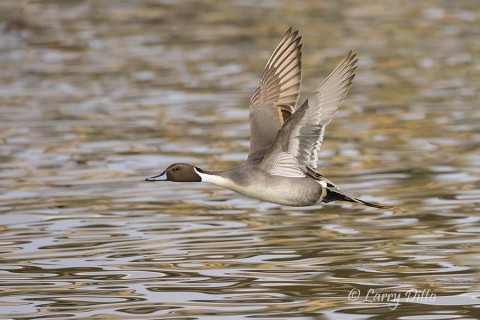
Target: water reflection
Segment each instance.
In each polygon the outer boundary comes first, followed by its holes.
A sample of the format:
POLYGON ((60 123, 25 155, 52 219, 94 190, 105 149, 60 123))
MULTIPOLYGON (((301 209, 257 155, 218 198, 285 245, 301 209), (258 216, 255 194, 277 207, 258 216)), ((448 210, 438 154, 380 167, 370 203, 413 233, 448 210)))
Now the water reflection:
POLYGON ((170 317, 186 319, 239 318, 386 318, 476 318, 479 301, 479 155, 478 104, 480 12, 476 1, 403 3, 365 2, 361 5, 332 2, 230 2, 220 7, 216 2, 160 1, 113 2, 25 2, 1 1, 0 140, 1 283, 0 304, 3 317, 27 319, 50 317, 89 319, 108 316, 123 319, 170 317), (304 93, 310 92, 342 55, 352 49, 361 56, 358 76, 347 101, 330 126, 320 157, 324 173, 343 187, 359 193, 367 200, 396 204, 396 210, 385 211, 344 204, 327 205, 321 208, 288 208, 241 197, 229 191, 197 184, 145 185, 143 178, 173 162, 190 162, 209 169, 227 168, 243 161, 248 151, 248 101, 271 49, 289 25, 300 28, 305 38, 304 93), (404 294, 396 309, 394 301, 362 301, 371 288, 376 292, 404 294), (429 290, 436 295, 435 301, 406 300, 405 293, 412 289, 429 290), (352 288, 360 291, 361 299, 348 299, 352 288))

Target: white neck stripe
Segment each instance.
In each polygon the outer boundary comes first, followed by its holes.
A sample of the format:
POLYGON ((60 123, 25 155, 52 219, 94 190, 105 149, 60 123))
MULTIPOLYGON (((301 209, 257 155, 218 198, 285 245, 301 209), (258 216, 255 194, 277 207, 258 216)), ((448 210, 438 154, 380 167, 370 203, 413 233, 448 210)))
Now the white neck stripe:
POLYGON ((215 175, 203 173, 194 168, 195 172, 201 177, 203 183, 204 182, 211 183, 219 186, 228 188, 231 184, 230 180, 227 179, 217 175, 215 175))

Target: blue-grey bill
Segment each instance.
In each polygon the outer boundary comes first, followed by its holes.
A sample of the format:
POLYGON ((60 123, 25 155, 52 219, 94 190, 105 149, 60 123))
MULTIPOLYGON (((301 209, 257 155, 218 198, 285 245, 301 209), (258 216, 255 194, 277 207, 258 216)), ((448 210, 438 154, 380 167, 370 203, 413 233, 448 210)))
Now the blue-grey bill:
POLYGON ((167 175, 165 170, 164 172, 159 175, 151 177, 144 179, 147 181, 166 181, 167 179, 167 175))

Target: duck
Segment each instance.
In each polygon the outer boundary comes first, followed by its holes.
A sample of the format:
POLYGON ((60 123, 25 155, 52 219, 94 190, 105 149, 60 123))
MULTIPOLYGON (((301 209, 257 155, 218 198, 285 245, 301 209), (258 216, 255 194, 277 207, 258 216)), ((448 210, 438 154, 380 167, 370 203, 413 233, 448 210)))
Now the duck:
POLYGON ((300 106, 298 102, 302 79, 302 38, 298 30, 294 31, 290 27, 282 38, 267 62, 258 85, 249 102, 250 142, 249 154, 245 163, 225 170, 209 171, 187 163, 176 163, 169 165, 162 173, 145 179, 150 182, 166 181, 177 182, 200 182, 213 184, 233 191, 245 196, 276 204, 297 207, 313 206, 334 201, 344 201, 377 208, 389 208, 386 206, 362 200, 349 192, 342 190, 317 170, 318 153, 322 144, 326 127, 337 112, 352 85, 358 62, 356 54, 350 51, 326 78, 300 106))

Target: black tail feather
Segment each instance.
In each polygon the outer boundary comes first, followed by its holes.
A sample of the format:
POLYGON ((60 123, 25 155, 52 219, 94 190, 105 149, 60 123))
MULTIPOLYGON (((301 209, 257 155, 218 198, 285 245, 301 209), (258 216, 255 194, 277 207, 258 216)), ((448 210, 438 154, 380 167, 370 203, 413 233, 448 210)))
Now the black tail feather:
POLYGON ((322 201, 323 202, 327 203, 333 201, 344 201, 357 203, 362 204, 366 206, 383 209, 388 209, 393 207, 390 206, 386 206, 369 202, 361 200, 353 196, 348 195, 341 193, 341 191, 337 189, 338 190, 333 190, 329 188, 327 188, 327 194, 322 201))
POLYGON ((390 209, 393 207, 391 206, 387 206, 379 204, 369 202, 361 200, 357 198, 352 199, 354 200, 349 200, 349 201, 358 203, 362 204, 366 206, 383 209, 390 209))

